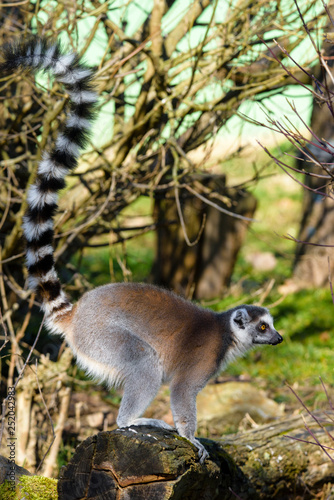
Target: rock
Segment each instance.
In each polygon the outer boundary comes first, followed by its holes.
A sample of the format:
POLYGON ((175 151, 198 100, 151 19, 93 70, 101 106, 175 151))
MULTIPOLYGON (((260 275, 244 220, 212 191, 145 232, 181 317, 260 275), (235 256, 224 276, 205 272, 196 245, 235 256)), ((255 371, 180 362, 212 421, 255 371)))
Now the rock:
POLYGON ((274 255, 270 252, 255 252, 245 256, 245 260, 250 263, 255 270, 260 271, 269 271, 275 268, 277 264, 277 260, 274 255))
POLYGON ((260 390, 249 383, 241 382, 228 382, 221 384, 211 384, 205 387, 199 394, 197 398, 197 408, 198 428, 205 436, 209 432, 211 436, 219 436, 225 432, 227 428, 237 430, 239 424, 247 414, 257 423, 265 423, 276 419, 284 415, 284 405, 278 403, 268 398, 262 390, 260 390))
POLYGON ((1 455, 0 456, 0 484, 2 484, 5 480, 10 481, 14 481, 14 479, 16 484, 21 476, 24 475, 31 475, 31 473, 27 470, 15 464, 10 463, 7 458, 1 455))

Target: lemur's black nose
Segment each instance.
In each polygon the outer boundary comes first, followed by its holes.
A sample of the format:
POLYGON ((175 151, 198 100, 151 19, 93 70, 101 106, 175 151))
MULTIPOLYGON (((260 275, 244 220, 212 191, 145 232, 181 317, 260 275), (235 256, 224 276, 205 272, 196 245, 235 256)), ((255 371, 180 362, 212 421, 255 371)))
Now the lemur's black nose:
POLYGON ((281 343, 282 341, 283 343, 283 338, 276 330, 275 335, 273 339, 272 344, 272 345, 276 345, 281 343))

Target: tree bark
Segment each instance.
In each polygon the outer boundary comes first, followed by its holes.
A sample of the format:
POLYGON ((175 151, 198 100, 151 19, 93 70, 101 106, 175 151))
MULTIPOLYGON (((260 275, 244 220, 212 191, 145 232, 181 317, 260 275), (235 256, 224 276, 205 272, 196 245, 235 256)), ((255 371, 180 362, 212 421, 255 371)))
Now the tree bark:
MULTIPOLYGON (((334 269, 334 213, 333 180, 325 182, 322 176, 325 172, 321 164, 306 162, 303 157, 298 163, 298 167, 315 176, 305 175, 304 182, 309 189, 305 189, 303 195, 303 206, 298 238, 299 242, 296 248, 294 267, 294 279, 304 287, 320 287, 328 283, 329 267, 332 273, 334 269), (323 193, 331 195, 326 198, 323 193)), ((328 143, 332 146, 325 151, 311 144, 307 148, 319 162, 328 166, 331 172, 334 157, 333 153, 334 137, 334 122, 332 97, 334 86, 325 69, 319 64, 315 72, 316 78, 327 90, 329 97, 328 104, 320 103, 314 96, 311 123, 311 129, 317 138, 325 144, 328 143)), ((324 44, 324 58, 330 71, 334 75, 333 66, 334 45, 324 44)), ((333 31, 331 23, 328 31, 333 31)), ((331 10, 333 15, 334 9, 332 4, 331 10)), ((313 142, 317 143, 316 139, 312 137, 313 142)))
POLYGON ((314 414, 323 425, 324 430, 312 419, 308 415, 306 423, 314 437, 307 430, 301 415, 290 417, 241 434, 231 435, 220 440, 221 445, 224 449, 233 459, 244 475, 245 483, 231 486, 242 499, 268 499, 272 498, 284 500, 295 499, 300 496, 304 499, 313 498, 329 484, 334 481, 334 463, 320 446, 316 444, 308 444, 303 441, 314 443, 318 440, 328 453, 333 456, 334 446, 334 439, 326 432, 333 433, 333 412, 318 412, 314 414))
POLYGON ((175 193, 166 193, 156 199, 154 217, 158 227, 156 259, 152 271, 153 281, 157 284, 176 290, 181 295, 198 299, 210 299, 218 297, 229 285, 237 256, 244 240, 249 222, 232 217, 234 213, 249 218, 253 217, 256 207, 256 200, 253 195, 242 189, 227 188, 225 175, 215 175, 204 174, 193 177, 188 185, 193 188, 198 180, 211 194, 201 193, 210 201, 232 214, 223 213, 185 189, 179 191, 180 209, 176 205, 175 193), (181 216, 184 222, 183 226, 179 221, 181 216), (216 196, 211 196, 214 191, 216 196))

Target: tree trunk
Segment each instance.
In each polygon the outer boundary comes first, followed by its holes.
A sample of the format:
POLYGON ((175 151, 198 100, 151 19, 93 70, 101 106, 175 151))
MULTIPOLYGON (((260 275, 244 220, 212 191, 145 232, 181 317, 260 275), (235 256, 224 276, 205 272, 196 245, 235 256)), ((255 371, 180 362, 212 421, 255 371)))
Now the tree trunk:
MULTIPOLYGON (((237 257, 247 230, 248 222, 223 213, 216 208, 209 205, 185 189, 178 192, 185 229, 180 222, 180 215, 178 211, 174 194, 166 194, 156 199, 154 216, 158 226, 156 257, 152 272, 155 283, 175 290, 179 294, 197 299, 210 299, 218 297, 228 287, 237 257), (188 238, 193 245, 186 242, 185 231, 188 238)), ((227 188, 225 175, 203 175, 199 177, 202 184, 214 193, 214 197, 208 195, 209 200, 225 210, 249 218, 253 217, 256 207, 256 199, 244 190, 227 188)), ((193 178, 189 185, 196 190, 196 178, 193 178)))
MULTIPOLYGON (((297 244, 294 267, 294 279, 304 287, 315 287, 324 286, 328 281, 329 270, 328 263, 328 258, 332 273, 334 269, 334 249, 327 246, 334 245, 334 210, 333 187, 331 182, 325 182, 323 178, 305 175, 304 182, 311 190, 304 189, 302 215, 298 238, 301 243, 297 244), (330 193, 332 197, 325 197, 320 193, 330 193)), ((334 120, 333 113, 326 104, 320 103, 314 97, 311 121, 311 129, 317 138, 334 146, 334 120)), ((310 144, 308 149, 318 161, 324 164, 333 164, 334 155, 320 149, 310 144)), ((315 77, 333 94, 334 86, 324 68, 319 66, 315 77)), ((326 172, 320 165, 307 163, 303 157, 298 167, 316 175, 322 175, 326 172)), ((325 44, 325 58, 329 68, 333 71, 333 59, 334 51, 332 45, 325 44)), ((331 165, 327 167, 332 170, 331 165)))
POLYGON ((328 499, 334 479, 334 464, 319 446, 290 439, 286 435, 314 443, 316 438, 322 445, 333 449, 333 440, 328 433, 333 429, 333 413, 317 413, 317 418, 321 420, 326 431, 315 423, 310 417, 306 418, 307 425, 312 429, 313 437, 306 430, 301 416, 292 417, 240 434, 223 437, 219 443, 205 439, 201 440, 211 455, 202 466, 199 462, 197 451, 189 442, 175 433, 151 427, 135 427, 100 433, 85 440, 77 449, 69 464, 62 471, 58 486, 59 500, 85 499, 122 500, 140 499, 161 500, 221 500, 237 498, 248 499, 264 499, 292 500, 300 496, 304 499, 312 498, 324 491, 328 499))

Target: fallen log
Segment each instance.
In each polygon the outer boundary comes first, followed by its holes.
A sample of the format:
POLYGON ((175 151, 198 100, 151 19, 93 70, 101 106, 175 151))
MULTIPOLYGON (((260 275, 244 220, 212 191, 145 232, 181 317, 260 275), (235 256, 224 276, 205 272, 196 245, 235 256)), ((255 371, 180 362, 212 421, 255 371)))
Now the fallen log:
MULTIPOLYGON (((256 429, 238 434, 224 437, 218 441, 224 449, 233 459, 242 472, 245 482, 236 486, 236 491, 232 488, 242 499, 268 499, 272 498, 284 500, 295 499, 299 496, 304 499, 313 498, 324 489, 328 489, 334 493, 334 467, 334 412, 315 412, 314 417, 318 420, 319 424, 308 414, 305 418, 301 415, 289 417, 273 423, 261 426, 256 429)), ((320 498, 330 498, 328 495, 320 498)))

